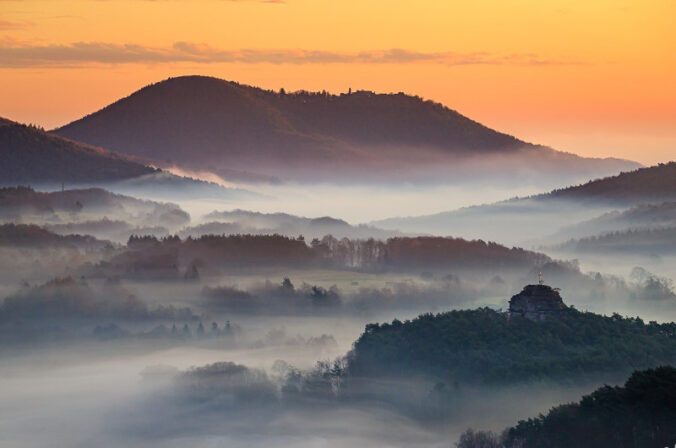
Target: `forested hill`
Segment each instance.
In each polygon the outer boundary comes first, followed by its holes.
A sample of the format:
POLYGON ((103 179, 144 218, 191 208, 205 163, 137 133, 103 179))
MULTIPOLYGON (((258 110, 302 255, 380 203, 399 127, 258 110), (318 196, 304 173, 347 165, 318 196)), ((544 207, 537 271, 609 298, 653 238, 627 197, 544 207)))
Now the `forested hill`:
POLYGON ((40 192, 27 187, 12 187, 8 188, 0 188, 0 220, 15 222, 19 216, 25 222, 35 218, 40 222, 45 221, 63 223, 65 217, 70 222, 85 220, 98 219, 102 216, 112 216, 135 223, 144 223, 148 225, 182 226, 190 222, 190 216, 177 205, 137 199, 132 197, 113 193, 99 188, 80 189, 50 192, 40 192))
POLYGON ((357 340, 349 357, 349 372, 353 377, 428 376, 443 382, 466 384, 511 384, 535 380, 579 380, 601 373, 628 372, 637 367, 650 367, 676 361, 676 324, 645 323, 639 319, 626 318, 616 315, 609 317, 570 310, 566 315, 537 322, 522 318, 507 319, 504 313, 488 309, 478 309, 422 315, 411 321, 401 322, 396 320, 389 324, 369 324, 361 337, 357 340))
POLYGON ((210 269, 256 269, 277 266, 289 267, 334 268, 371 272, 412 272, 418 274, 423 270, 444 272, 481 269, 485 272, 493 272, 514 270, 529 271, 552 260, 545 255, 517 248, 508 248, 498 244, 452 238, 420 237, 411 238, 399 237, 385 241, 337 239, 330 236, 308 242, 301 238, 292 238, 279 235, 205 235, 194 239, 189 237, 182 241, 177 235, 159 240, 153 237, 130 237, 126 251, 112 260, 110 266, 119 270, 116 275, 153 273, 168 276, 179 276, 179 270, 188 268, 193 262, 210 269))
POLYGON ((0 227, 0 246, 4 247, 55 248, 75 248, 100 249, 111 243, 99 240, 91 236, 85 235, 58 235, 36 225, 16 224, 2 224, 0 227))
POLYGON ((155 169, 136 162, 129 157, 99 148, 83 144, 50 134, 36 127, 19 124, 0 118, 0 185, 9 186, 19 184, 45 184, 107 182, 133 178, 153 173, 155 169))
POLYGON ((676 253, 676 227, 661 227, 657 228, 629 229, 629 230, 605 233, 593 236, 570 240, 555 247, 555 249, 569 252, 599 254, 615 254, 657 256, 672 255, 676 253))
MULTIPOLYGON (((421 232, 436 233, 452 231, 456 234, 468 237, 483 237, 520 244, 524 244, 525 235, 532 239, 548 236, 560 229, 562 233, 575 230, 572 226, 579 224, 600 232, 605 230, 603 226, 626 225, 633 220, 638 225, 653 224, 670 218, 669 202, 676 201, 676 162, 669 162, 591 181, 583 184, 526 197, 518 197, 490 204, 472 206, 434 214, 410 217, 397 217, 374 221, 369 224, 384 229, 394 229, 404 232, 421 232), (634 208, 620 217, 620 212, 606 216, 596 221, 590 221, 589 210, 598 209, 599 215, 618 208, 634 208), (649 207, 641 204, 655 204, 649 207)), ((607 230, 622 230, 612 227, 607 230)))
POLYGON ((676 162, 670 162, 622 173, 615 176, 594 180, 584 184, 556 190, 544 195, 538 196, 537 199, 548 199, 552 198, 582 201, 603 201, 627 204, 634 204, 643 201, 656 203, 676 199, 676 162))
POLYGON ((402 93, 388 94, 360 91, 337 95, 320 92, 277 92, 204 76, 187 76, 169 79, 148 86, 98 111, 54 131, 60 135, 134 155, 228 175, 234 171, 292 178, 322 180, 329 178, 344 180, 354 176, 369 179, 396 174, 399 182, 402 175, 418 170, 428 175, 446 173, 459 158, 520 155, 521 168, 531 165, 562 173, 568 171, 590 177, 636 167, 636 163, 613 159, 588 159, 527 143, 509 135, 495 131, 440 104, 402 93))
MULTIPOLYGON (((503 445, 497 445, 506 448, 566 448, 671 447, 676 443, 676 367, 665 366, 654 369, 634 372, 623 387, 603 386, 577 403, 564 405, 554 408, 546 415, 520 422, 517 426, 508 430, 503 445)), ((459 448, 469 448, 476 445, 459 445, 459 448)))

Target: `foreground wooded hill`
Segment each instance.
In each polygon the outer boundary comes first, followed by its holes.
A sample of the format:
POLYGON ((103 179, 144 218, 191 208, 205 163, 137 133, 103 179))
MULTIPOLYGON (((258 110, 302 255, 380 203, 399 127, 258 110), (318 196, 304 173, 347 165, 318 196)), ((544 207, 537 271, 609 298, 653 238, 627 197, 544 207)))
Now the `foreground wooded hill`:
POLYGON ((604 386, 584 397, 578 403, 566 404, 553 408, 545 415, 519 422, 516 426, 508 429, 500 436, 490 432, 477 432, 470 430, 464 433, 456 447, 461 448, 562 448, 672 447, 676 440, 676 367, 663 366, 653 369, 634 372, 623 386, 604 386))
POLYGON ((356 342, 349 363, 350 374, 358 378, 428 376, 447 383, 498 385, 540 380, 576 381, 601 373, 630 371, 637 366, 648 367, 676 361, 676 324, 645 323, 639 319, 626 318, 616 315, 609 317, 570 310, 566 315, 537 322, 522 318, 507 319, 506 314, 487 309, 446 312, 438 315, 425 314, 411 321, 367 325, 366 330, 356 342))

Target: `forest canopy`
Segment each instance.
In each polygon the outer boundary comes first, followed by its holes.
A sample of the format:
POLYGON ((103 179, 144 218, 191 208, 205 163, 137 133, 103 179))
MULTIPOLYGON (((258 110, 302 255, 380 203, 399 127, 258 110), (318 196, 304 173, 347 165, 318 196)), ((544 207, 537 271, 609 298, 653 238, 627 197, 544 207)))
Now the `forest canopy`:
POLYGON ((553 408, 546 414, 520 422, 514 427, 508 429, 500 436, 490 432, 467 430, 456 444, 457 448, 567 448, 571 447, 588 448, 645 447, 671 447, 676 440, 676 367, 662 366, 658 368, 634 372, 623 386, 602 386, 576 403, 563 405, 553 408))
POLYGON ((600 373, 630 371, 638 367, 651 367, 676 361, 676 324, 644 323, 640 318, 626 318, 616 314, 609 317, 571 309, 563 316, 538 322, 523 318, 508 319, 505 313, 483 308, 474 310, 453 311, 437 314, 424 314, 411 321, 367 325, 365 331, 356 342, 349 358, 349 371, 351 375, 369 377, 422 375, 445 381, 473 384, 496 385, 538 380, 576 381, 600 373))

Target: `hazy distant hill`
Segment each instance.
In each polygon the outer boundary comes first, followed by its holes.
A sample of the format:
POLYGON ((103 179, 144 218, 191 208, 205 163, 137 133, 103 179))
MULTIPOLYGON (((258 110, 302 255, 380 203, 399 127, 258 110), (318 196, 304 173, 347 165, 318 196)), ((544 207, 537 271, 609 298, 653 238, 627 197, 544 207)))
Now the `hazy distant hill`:
POLYGON ((5 185, 47 183, 74 183, 112 181, 131 178, 154 173, 155 169, 133 161, 130 157, 121 155, 105 150, 76 142, 50 134, 36 127, 23 125, 4 119, 0 119, 0 184, 5 185))
MULTIPOLYGON (((371 222, 374 226, 408 232, 426 232, 440 234, 452 234, 469 238, 488 238, 505 243, 520 244, 534 239, 557 234, 562 229, 597 218, 603 213, 617 212, 618 208, 630 208, 643 203, 661 203, 676 200, 676 162, 664 164, 622 173, 618 175, 595 180, 584 184, 526 198, 515 198, 496 203, 469 207, 428 215, 412 217, 399 217, 371 222)), ((661 206, 637 207, 621 219, 640 221, 639 215, 645 215, 642 219, 646 222, 661 214, 666 218, 670 215, 668 203, 661 206)))
POLYGON ((215 211, 204 216, 202 224, 184 229, 178 234, 182 237, 190 236, 195 237, 212 234, 218 235, 225 234, 277 234, 296 237, 302 234, 306 239, 321 238, 326 235, 331 235, 337 238, 353 238, 364 239, 368 238, 385 239, 395 236, 400 236, 400 232, 388 231, 365 225, 354 226, 342 220, 330 217, 308 218, 282 213, 264 213, 242 210, 233 210, 231 211, 215 211))
POLYGON ((642 203, 625 210, 615 210, 594 218, 566 227, 555 233, 552 237, 562 240, 618 231, 656 229, 676 226, 676 201, 657 203, 642 203))
POLYGON ((191 217, 177 205, 137 199, 132 197, 116 194, 97 188, 61 191, 48 193, 36 191, 27 187, 13 187, 9 188, 0 188, 0 221, 31 223, 64 223, 87 222, 107 216, 139 225, 160 225, 170 227, 184 226, 189 223, 191 217))
POLYGON ((591 181, 581 185, 555 190, 545 195, 537 196, 538 199, 560 198, 564 199, 588 201, 605 201, 623 204, 635 204, 639 202, 658 202, 676 199, 676 162, 662 163, 655 166, 637 169, 633 171, 621 173, 617 175, 591 181))
POLYGON ((645 228, 612 232, 577 239, 573 239, 553 248, 560 251, 580 253, 605 254, 647 255, 651 256, 672 255, 676 254, 676 227, 666 227, 662 228, 645 228))
POLYGON ((92 114, 56 130, 58 134, 125 153, 230 176, 237 170, 287 178, 321 180, 347 180, 355 177, 368 180, 400 180, 402 175, 428 180, 435 176, 448 175, 459 160, 482 164, 492 156, 506 158, 512 165, 509 170, 503 162, 502 169, 512 172, 545 170, 558 176, 592 177, 634 167, 636 163, 618 160, 587 159, 524 142, 514 137, 490 129, 440 104, 403 94, 380 94, 364 91, 338 95, 305 92, 287 93, 270 91, 213 78, 192 76, 169 79, 146 87, 92 114))
POLYGON ((0 224, 0 246, 5 247, 23 247, 40 248, 44 247, 59 248, 74 248, 101 249, 109 242, 99 240, 91 236, 85 235, 60 235, 53 233, 48 230, 35 225, 17 224, 0 224))

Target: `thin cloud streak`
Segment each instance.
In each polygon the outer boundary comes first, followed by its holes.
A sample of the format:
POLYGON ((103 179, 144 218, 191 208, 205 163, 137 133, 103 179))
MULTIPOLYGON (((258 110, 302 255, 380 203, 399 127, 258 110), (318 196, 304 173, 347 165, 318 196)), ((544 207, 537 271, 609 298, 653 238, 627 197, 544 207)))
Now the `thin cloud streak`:
POLYGON ((0 18, 0 30, 11 30, 22 29, 32 25, 32 23, 30 22, 25 21, 21 22, 15 22, 7 20, 0 18))
MULTIPOLYGON (((279 4, 284 4, 287 2, 284 0, 215 0, 217 1, 237 3, 258 3, 279 4)), ((182 1, 180 0, 144 0, 147 1, 161 2, 176 1, 182 1)), ((108 0, 97 0, 100 1, 110 1, 108 0)))
POLYGON ((36 45, 5 38, 0 40, 0 68, 57 67, 79 67, 90 64, 179 63, 184 62, 210 64, 216 63, 267 64, 413 64, 417 63, 440 64, 449 66, 480 65, 544 66, 551 65, 583 65, 579 62, 548 59, 531 53, 501 55, 484 52, 459 53, 450 51, 446 52, 423 52, 400 49, 375 50, 349 53, 319 50, 289 49, 255 49, 221 50, 208 45, 188 42, 176 42, 170 48, 150 47, 137 44, 120 44, 96 42, 77 42, 65 45, 36 45))

